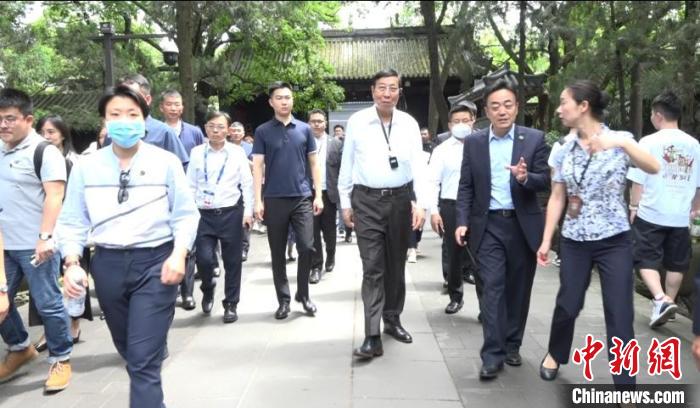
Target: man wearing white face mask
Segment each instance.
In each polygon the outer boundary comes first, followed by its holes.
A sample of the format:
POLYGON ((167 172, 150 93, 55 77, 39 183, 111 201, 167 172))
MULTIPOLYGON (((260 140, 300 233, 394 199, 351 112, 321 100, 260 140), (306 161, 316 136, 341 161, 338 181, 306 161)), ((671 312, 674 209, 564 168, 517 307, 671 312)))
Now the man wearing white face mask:
POLYGON ((431 226, 443 239, 442 263, 443 267, 443 277, 446 282, 450 301, 445 310, 446 314, 453 314, 459 311, 463 305, 463 292, 462 273, 464 250, 455 241, 454 233, 456 226, 455 206, 459 184, 463 146, 465 139, 472 131, 472 127, 475 121, 475 113, 468 105, 460 104, 455 106, 450 110, 448 126, 452 136, 434 149, 430 160, 429 167, 431 194, 431 226))

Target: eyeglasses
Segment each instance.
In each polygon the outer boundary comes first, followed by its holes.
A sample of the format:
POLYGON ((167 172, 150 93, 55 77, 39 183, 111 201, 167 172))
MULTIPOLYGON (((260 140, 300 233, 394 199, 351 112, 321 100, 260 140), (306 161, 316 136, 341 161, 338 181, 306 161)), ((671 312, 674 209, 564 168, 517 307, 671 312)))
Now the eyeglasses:
POLYGON ((15 116, 6 116, 4 117, 0 116, 0 124, 1 126, 4 122, 5 123, 9 126, 11 126, 15 124, 19 118, 15 116))
POLYGON ((386 93, 388 90, 390 94, 394 94, 398 92, 399 92, 400 88, 396 87, 389 87, 383 86, 379 86, 375 88, 376 91, 382 94, 386 93))
POLYGON ((205 127, 207 130, 214 131, 223 131, 227 129, 228 128, 224 125, 213 125, 207 124, 209 125, 205 125, 205 127))
POLYGON ((128 171, 121 171, 119 178, 119 185, 120 187, 118 193, 118 203, 121 204, 127 201, 129 197, 127 186, 130 180, 130 170, 128 171))

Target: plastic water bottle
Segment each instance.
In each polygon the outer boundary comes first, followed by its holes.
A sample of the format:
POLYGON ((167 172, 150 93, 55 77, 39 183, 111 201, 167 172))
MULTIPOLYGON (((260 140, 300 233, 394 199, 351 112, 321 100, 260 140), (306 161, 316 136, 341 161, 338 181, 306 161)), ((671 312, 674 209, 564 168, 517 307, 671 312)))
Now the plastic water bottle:
POLYGON ((83 285, 82 278, 78 272, 73 274, 66 277, 71 280, 72 283, 78 286, 82 289, 79 297, 74 298, 67 296, 64 298, 65 306, 69 315, 72 317, 79 317, 83 315, 85 308, 85 302, 86 290, 83 285))

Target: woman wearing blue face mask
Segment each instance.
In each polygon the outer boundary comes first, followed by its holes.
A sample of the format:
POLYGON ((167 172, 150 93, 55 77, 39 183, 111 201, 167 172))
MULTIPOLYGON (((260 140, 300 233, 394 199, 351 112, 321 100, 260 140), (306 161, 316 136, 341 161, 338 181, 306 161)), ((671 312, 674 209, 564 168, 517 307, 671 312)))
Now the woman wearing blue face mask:
POLYGON ((140 94, 124 86, 117 86, 106 93, 99 102, 99 111, 113 144, 88 155, 73 168, 67 189, 66 199, 56 228, 59 245, 65 260, 64 290, 69 297, 81 297, 87 277, 79 262, 90 229, 96 246, 92 269, 97 295, 114 343, 119 353, 126 361, 130 380, 130 407, 164 407, 160 374, 168 331, 173 318, 178 286, 185 273, 185 258, 194 241, 199 219, 199 214, 180 161, 171 153, 141 141, 144 135, 148 106, 140 94))

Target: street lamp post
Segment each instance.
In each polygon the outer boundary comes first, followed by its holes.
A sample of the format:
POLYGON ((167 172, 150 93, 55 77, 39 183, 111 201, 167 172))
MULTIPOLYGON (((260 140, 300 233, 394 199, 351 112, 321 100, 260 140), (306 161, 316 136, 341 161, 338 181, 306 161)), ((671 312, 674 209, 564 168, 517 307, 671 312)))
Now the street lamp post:
MULTIPOLYGON (((111 22, 100 22, 100 28, 101 36, 91 37, 92 41, 99 41, 103 44, 105 67, 105 76, 104 80, 106 89, 114 86, 113 67, 114 67, 113 46, 114 42, 121 41, 126 41, 134 39, 158 39, 168 37, 168 34, 132 34, 116 35, 113 26, 111 22)), ((174 66, 177 62, 177 52, 171 51, 163 51, 164 60, 167 65, 174 66)))

